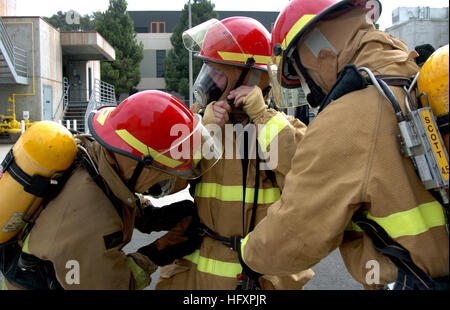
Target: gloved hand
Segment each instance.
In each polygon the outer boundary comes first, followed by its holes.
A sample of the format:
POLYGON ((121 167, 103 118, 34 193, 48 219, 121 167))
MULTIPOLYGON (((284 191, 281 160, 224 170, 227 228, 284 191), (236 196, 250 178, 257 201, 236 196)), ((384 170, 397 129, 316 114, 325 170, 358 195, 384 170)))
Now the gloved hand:
POLYGON ((243 106, 244 111, 246 112, 252 122, 262 116, 267 109, 267 106, 264 100, 261 89, 257 86, 241 86, 231 91, 227 97, 227 99, 234 99, 234 106, 236 107, 243 106))
POLYGON ((152 206, 152 205, 151 201, 142 194, 140 194, 136 193, 136 195, 139 199, 141 207, 143 208, 147 207, 152 206))
POLYGON ((135 222, 135 226, 141 233, 148 233, 162 231, 169 231, 184 218, 192 216, 197 216, 197 208, 194 202, 187 200, 176 202, 166 206, 160 207, 155 207, 150 204, 143 208, 141 214, 136 216, 135 222))
POLYGON ((154 242, 146 246, 140 248, 137 252, 146 256, 157 265, 162 266, 172 263, 175 259, 180 258, 193 252, 198 249, 202 241, 202 238, 198 232, 199 220, 197 213, 185 217, 178 223, 166 234, 154 242))
POLYGON ((132 253, 127 255, 127 262, 130 269, 132 273, 134 280, 134 289, 141 290, 148 286, 151 281, 151 275, 157 270, 158 266, 153 263, 149 258, 139 253, 132 253))
POLYGON ((202 108, 196 100, 192 106, 191 106, 190 110, 191 110, 193 114, 202 114, 202 108))
POLYGON ((209 104, 208 104, 205 110, 204 115, 202 121, 204 125, 212 124, 216 124, 220 126, 224 126, 224 124, 228 122, 229 118, 229 114, 231 111, 231 107, 228 103, 228 102, 222 100, 220 101, 213 102, 209 104))
POLYGON ((259 282, 259 278, 263 275, 251 269, 244 261, 241 250, 241 246, 242 238, 240 243, 237 247, 238 254, 238 258, 243 270, 242 271, 241 277, 238 284, 237 290, 256 290, 261 289, 260 283, 259 282))

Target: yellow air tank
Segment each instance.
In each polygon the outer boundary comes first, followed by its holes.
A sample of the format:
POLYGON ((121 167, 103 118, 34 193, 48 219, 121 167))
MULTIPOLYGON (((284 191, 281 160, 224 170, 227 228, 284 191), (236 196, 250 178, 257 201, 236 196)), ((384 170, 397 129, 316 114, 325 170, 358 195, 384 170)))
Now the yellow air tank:
MULTIPOLYGON (((417 82, 418 92, 425 92, 434 115, 438 118, 447 116, 447 121, 448 123, 449 104, 449 45, 445 45, 436 50, 425 62, 420 71, 417 82)), ((447 151, 449 151, 449 134, 442 134, 447 151)), ((426 106, 423 97, 421 97, 422 105, 426 106)))
MULTIPOLYGON (((41 121, 33 125, 26 131, 22 135, 13 146, 12 153, 16 164, 29 176, 38 175, 48 178, 53 178, 59 176, 62 172, 70 167, 76 157, 77 149, 75 140, 71 132, 60 124, 50 121, 41 121)), ((3 171, 0 175, 0 244, 9 240, 13 237, 21 230, 24 225, 22 218, 24 214, 32 214, 41 203, 43 199, 25 191, 23 186, 12 177, 8 171, 3 171)))

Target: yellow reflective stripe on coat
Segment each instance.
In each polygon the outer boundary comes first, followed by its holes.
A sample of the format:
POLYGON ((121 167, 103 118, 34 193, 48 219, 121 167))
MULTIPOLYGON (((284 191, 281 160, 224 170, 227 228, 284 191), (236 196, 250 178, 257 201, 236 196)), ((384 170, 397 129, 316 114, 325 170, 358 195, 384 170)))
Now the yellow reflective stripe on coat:
MULTIPOLYGON (((383 227, 391 238, 396 238, 404 236, 408 236, 417 235, 427 231, 431 228, 444 225, 446 224, 443 209, 440 203, 434 200, 433 202, 422 204, 410 210, 395 213, 385 217, 375 217, 366 212, 365 214, 367 218, 373 220, 383 227)), ((362 231, 360 228, 354 229, 357 224, 351 222, 352 230, 362 231)))
POLYGON ((317 15, 311 14, 305 14, 299 19, 289 31, 284 39, 282 43, 282 47, 284 51, 285 50, 292 40, 310 20, 314 18, 317 15))
POLYGON ((236 275, 242 273, 242 266, 238 263, 225 262, 201 256, 200 257, 200 252, 201 251, 197 250, 189 255, 182 257, 187 260, 188 260, 197 265, 197 269, 202 272, 208 273, 219 276, 225 277, 236 278, 236 275))
POLYGON ((279 133, 279 132, 289 124, 289 122, 282 114, 278 113, 270 119, 261 130, 258 136, 258 141, 263 151, 266 152, 268 147, 272 141, 279 133))
POLYGON ((246 63, 247 59, 253 57, 256 63, 263 64, 267 64, 271 58, 270 56, 258 55, 253 55, 240 53, 221 51, 217 52, 222 59, 226 61, 236 61, 246 63))
POLYGON ((137 290, 143 290, 149 283, 149 276, 148 276, 146 271, 141 268, 134 260, 131 256, 127 256, 127 263, 132 273, 133 277, 135 281, 135 286, 137 290))
POLYGON ((32 233, 29 233, 24 241, 22 248, 22 252, 26 253, 27 254, 31 254, 29 248, 29 238, 31 234, 32 233))
MULTIPOLYGON (((222 201, 231 202, 243 201, 243 186, 227 186, 215 183, 197 183, 195 190, 195 196, 202 198, 214 198, 222 201)), ((279 188, 260 188, 258 191, 258 204, 269 204, 280 200, 281 192, 279 188)), ((245 194, 246 203, 253 203, 255 188, 246 188, 246 196, 245 194)))
POLYGON ((194 155, 194 160, 193 158, 194 166, 195 168, 198 164, 203 158, 201 150, 198 150, 194 155))
POLYGON ((8 289, 6 285, 5 279, 4 278, 2 279, 1 290, 8 290, 8 289))
POLYGON ((120 137, 129 145, 143 154, 152 156, 154 160, 170 168, 174 168, 182 164, 182 162, 173 159, 161 154, 157 151, 146 145, 140 141, 131 134, 125 129, 120 130, 116 130, 116 134, 120 137))
POLYGON ((245 259, 244 249, 247 241, 248 241, 248 239, 250 235, 250 232, 242 241, 240 247, 241 245, 241 257, 245 264, 246 264, 245 259))

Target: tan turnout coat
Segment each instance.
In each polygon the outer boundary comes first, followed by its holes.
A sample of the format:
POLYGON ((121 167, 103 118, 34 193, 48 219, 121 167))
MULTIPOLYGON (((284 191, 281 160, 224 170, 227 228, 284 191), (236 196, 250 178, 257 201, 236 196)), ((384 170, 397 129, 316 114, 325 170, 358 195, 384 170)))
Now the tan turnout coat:
MULTIPOLYGON (((222 159, 202 176, 195 188, 195 199, 201 221, 212 230, 222 236, 227 237, 246 234, 249 229, 254 196, 256 165, 255 157, 249 161, 246 183, 246 199, 244 215, 245 222, 243 225, 243 173, 241 159, 235 155, 232 159, 222 159)), ((178 259, 172 264, 161 268, 160 278, 155 289, 220 289, 234 290, 238 283, 236 277, 242 270, 236 253, 218 241, 205 237, 201 245, 200 249, 182 259, 178 259)), ((269 150, 277 140, 278 152, 278 166, 273 170, 277 180, 272 182, 264 170, 260 171, 258 202, 256 214, 256 224, 263 219, 272 203, 279 199, 280 193, 284 183, 284 178, 290 167, 291 160, 297 143, 302 139, 306 126, 298 120, 269 108, 255 123, 263 126, 267 124, 273 124, 278 138, 270 141, 266 140, 266 135, 260 136, 259 143, 267 144, 269 150)), ((295 272, 284 277, 264 277, 261 282, 264 289, 301 289, 306 282, 314 275, 311 269, 301 273, 295 272)), ((232 151, 236 151, 236 134, 231 137, 225 135, 230 141, 224 141, 225 155, 229 151, 228 147, 233 147, 232 151)), ((261 90, 256 87, 245 100, 262 100, 262 96, 256 93, 261 90)))
MULTIPOLYGON (((292 169, 287 175, 281 199, 268 208, 268 214, 249 235, 243 246, 245 262, 253 269, 263 274, 285 275, 312 267, 338 247, 348 270, 354 278, 366 288, 378 288, 382 285, 396 280, 397 269, 390 259, 375 250, 369 237, 351 223, 351 218, 356 210, 363 209, 384 227, 388 227, 391 236, 411 253, 413 261, 429 275, 436 277, 449 275, 449 240, 445 227, 442 207, 424 187, 418 178, 411 160, 402 156, 397 137, 399 130, 394 111, 390 102, 383 98, 373 85, 364 89, 350 93, 332 102, 311 122, 292 160, 292 169), (372 283, 374 261, 380 265, 379 283, 372 283)), ((374 74, 412 76, 419 70, 408 54, 408 49, 403 42, 381 31, 367 30, 358 33, 351 45, 347 45, 338 58, 348 59, 358 67, 365 66, 372 70, 374 74)), ((399 87, 391 87, 404 112, 404 91, 399 87)))
MULTIPOLYGON (((121 250, 131 239, 133 231, 136 202, 136 198, 125 185, 114 168, 108 163, 105 150, 97 142, 89 143, 87 148, 99 171, 112 191, 122 203, 122 218, 108 198, 83 167, 77 168, 56 198, 51 201, 41 213, 38 218, 23 246, 23 251, 44 260, 50 260, 53 264, 57 279, 61 286, 65 289, 89 290, 94 289, 135 289, 135 281, 127 261, 127 255, 121 250), (79 277, 73 274, 79 270, 79 277)), ((15 289, 20 288, 7 281, 7 289, 15 289)))

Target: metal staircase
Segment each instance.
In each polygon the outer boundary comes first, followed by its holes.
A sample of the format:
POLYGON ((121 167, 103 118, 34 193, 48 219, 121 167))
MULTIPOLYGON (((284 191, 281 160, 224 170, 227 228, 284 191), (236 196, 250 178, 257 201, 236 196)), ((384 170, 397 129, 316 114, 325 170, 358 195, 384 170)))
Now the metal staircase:
POLYGON ((26 51, 14 45, 11 40, 7 32, 2 19, 0 16, 0 83, 5 84, 18 84, 27 85, 29 84, 28 73, 28 66, 27 55, 26 51))
POLYGON ((94 87, 91 95, 89 101, 79 101, 71 100, 70 96, 67 95, 70 87, 68 83, 64 84, 64 92, 61 100, 64 104, 63 115, 62 120, 65 125, 67 120, 73 123, 75 119, 78 132, 88 133, 89 131, 86 124, 90 112, 103 106, 115 106, 117 105, 114 86, 103 81, 96 79, 94 81, 94 87))
MULTIPOLYGON (((74 119, 76 122, 76 130, 79 132, 85 132, 85 123, 84 118, 87 106, 88 106, 88 102, 70 101, 63 118, 63 124, 66 124, 67 119, 68 120, 73 123, 74 119)), ((72 124, 70 129, 74 129, 72 124)))

